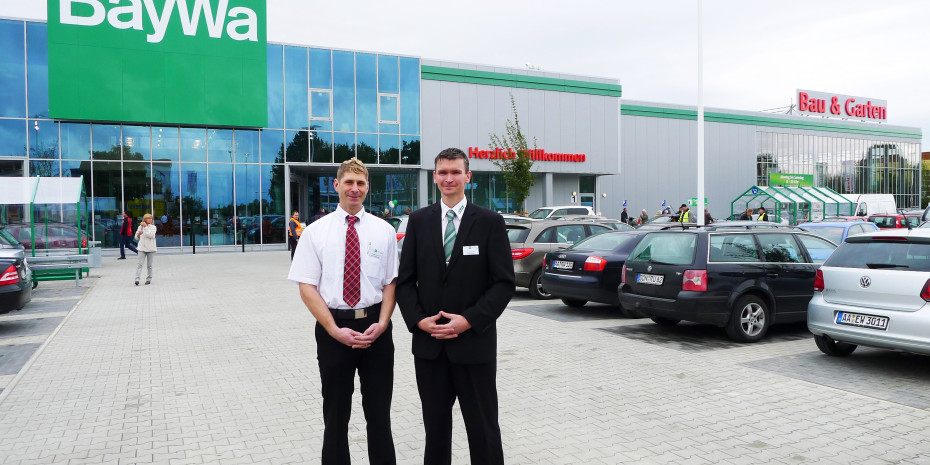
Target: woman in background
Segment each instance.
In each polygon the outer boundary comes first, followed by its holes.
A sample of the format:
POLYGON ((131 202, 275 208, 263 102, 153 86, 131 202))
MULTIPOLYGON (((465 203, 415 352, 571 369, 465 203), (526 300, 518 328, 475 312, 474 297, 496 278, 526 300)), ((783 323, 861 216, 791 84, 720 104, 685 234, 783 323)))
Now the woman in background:
POLYGON ((156 253, 156 235, 157 227, 153 224, 154 220, 150 213, 145 213, 143 220, 136 232, 135 236, 138 242, 137 248, 139 253, 139 257, 136 272, 135 281, 135 285, 139 285, 140 277, 144 259, 147 261, 147 277, 145 283, 147 285, 151 283, 154 254, 156 253))

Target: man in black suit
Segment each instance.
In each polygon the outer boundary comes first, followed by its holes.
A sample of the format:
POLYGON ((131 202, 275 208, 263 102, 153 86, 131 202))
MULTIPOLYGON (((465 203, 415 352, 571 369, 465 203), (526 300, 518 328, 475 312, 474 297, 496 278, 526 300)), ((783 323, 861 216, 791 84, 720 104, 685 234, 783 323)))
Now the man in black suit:
POLYGON ((458 398, 466 428, 472 464, 503 465, 503 450, 499 425, 496 380, 496 321, 508 304, 515 290, 513 263, 503 217, 492 211, 467 202, 464 193, 471 177, 465 152, 451 147, 439 153, 435 160, 434 182, 440 190, 442 201, 410 214, 401 260, 396 291, 397 300, 407 326, 413 335, 412 348, 426 434, 425 465, 451 464, 452 408, 458 398))

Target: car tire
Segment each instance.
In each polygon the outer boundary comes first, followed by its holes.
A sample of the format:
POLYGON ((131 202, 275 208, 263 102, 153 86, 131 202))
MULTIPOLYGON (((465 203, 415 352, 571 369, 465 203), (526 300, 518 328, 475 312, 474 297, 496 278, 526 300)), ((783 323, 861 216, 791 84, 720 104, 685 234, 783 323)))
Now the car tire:
POLYGON ((562 302, 566 305, 570 307, 577 308, 583 307, 587 302, 588 301, 575 299, 561 298, 562 302))
POLYGON ((824 354, 837 357, 844 357, 850 355, 858 346, 854 344, 839 342, 833 340, 823 335, 814 335, 814 339, 817 346, 824 354))
POLYGON ((738 300, 731 313, 730 318, 726 326, 726 332, 731 339, 741 342, 755 342, 761 339, 766 334, 772 319, 767 303, 759 297, 754 295, 746 295, 738 300))
POLYGON ((671 326, 675 326, 679 324, 681 320, 668 318, 664 317, 655 316, 650 319, 656 324, 662 326, 670 327, 671 326))
POLYGON ((533 274, 529 284, 529 292, 531 296, 535 299, 552 299, 554 296, 546 291, 541 282, 543 272, 542 267, 533 274))

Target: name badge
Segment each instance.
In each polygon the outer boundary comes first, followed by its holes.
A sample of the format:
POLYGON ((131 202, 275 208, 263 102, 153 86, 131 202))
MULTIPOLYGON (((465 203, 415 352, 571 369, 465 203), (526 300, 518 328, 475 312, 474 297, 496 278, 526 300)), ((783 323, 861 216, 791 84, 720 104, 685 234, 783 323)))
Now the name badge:
POLYGON ((367 255, 373 258, 380 260, 384 252, 383 250, 379 249, 378 249, 371 243, 369 243, 368 246, 367 255))
POLYGON ((470 255, 479 255, 479 247, 476 245, 472 246, 463 246, 462 251, 463 251, 463 255, 467 256, 470 255))

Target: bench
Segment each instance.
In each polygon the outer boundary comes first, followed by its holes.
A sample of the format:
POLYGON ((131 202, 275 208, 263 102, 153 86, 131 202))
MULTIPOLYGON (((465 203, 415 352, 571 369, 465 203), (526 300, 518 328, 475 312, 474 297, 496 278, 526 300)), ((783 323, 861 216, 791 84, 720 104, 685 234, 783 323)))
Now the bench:
POLYGON ((27 257, 26 260, 33 273, 33 279, 34 283, 41 281, 66 280, 74 279, 76 288, 82 276, 82 272, 88 271, 89 267, 97 267, 101 266, 99 258, 92 254, 81 254, 77 255, 53 255, 45 256, 27 257))

